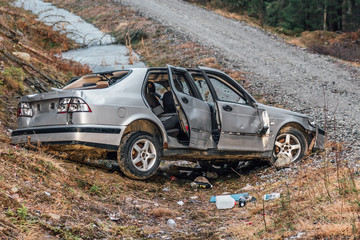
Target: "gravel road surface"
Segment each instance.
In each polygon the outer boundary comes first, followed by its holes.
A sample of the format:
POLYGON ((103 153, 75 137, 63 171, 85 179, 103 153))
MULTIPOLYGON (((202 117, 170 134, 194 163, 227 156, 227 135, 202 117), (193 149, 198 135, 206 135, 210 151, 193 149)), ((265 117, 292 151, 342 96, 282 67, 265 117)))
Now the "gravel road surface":
POLYGON ((253 93, 267 94, 266 96, 292 110, 303 112, 315 116, 320 122, 324 123, 324 105, 328 110, 327 114, 329 126, 336 126, 338 130, 330 134, 346 141, 349 145, 356 148, 360 145, 358 140, 360 136, 360 69, 347 63, 343 63, 330 57, 313 54, 304 49, 287 44, 282 39, 262 30, 242 22, 226 18, 207 10, 180 0, 117 0, 121 3, 128 5, 145 16, 153 19, 169 27, 199 43, 220 53, 221 57, 230 63, 235 69, 247 72, 247 78, 252 84, 251 89, 253 93))

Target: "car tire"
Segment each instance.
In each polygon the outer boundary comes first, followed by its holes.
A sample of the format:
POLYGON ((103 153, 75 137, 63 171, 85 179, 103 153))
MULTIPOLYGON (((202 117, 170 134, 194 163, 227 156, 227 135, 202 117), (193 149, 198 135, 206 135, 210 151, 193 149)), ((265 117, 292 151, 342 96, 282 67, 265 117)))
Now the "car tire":
POLYGON ((294 162, 300 161, 304 156, 307 152, 308 146, 306 138, 303 132, 293 127, 285 127, 279 131, 274 144, 273 155, 273 165, 279 169, 285 167, 294 162))
POLYGON ((152 135, 148 133, 139 131, 140 132, 131 132, 125 135, 122 139, 119 148, 117 156, 120 169, 124 174, 130 178, 138 180, 142 180, 147 179, 154 175, 157 171, 159 167, 160 161, 161 150, 160 145, 156 139, 152 135))

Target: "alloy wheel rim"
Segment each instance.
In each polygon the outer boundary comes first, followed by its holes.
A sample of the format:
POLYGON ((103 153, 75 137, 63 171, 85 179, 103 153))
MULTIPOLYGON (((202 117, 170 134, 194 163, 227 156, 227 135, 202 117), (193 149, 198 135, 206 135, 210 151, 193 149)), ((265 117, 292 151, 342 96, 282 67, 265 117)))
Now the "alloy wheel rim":
POLYGON ((156 161, 157 156, 156 149, 154 145, 150 140, 146 139, 140 139, 133 144, 131 151, 131 161, 135 168, 141 171, 147 171, 153 167, 156 161))
POLYGON ((301 144, 298 138, 292 134, 286 133, 287 134, 282 134, 277 137, 275 143, 274 156, 275 154, 276 159, 282 156, 282 155, 285 156, 290 159, 290 162, 293 162, 297 160, 300 155, 302 149, 301 148, 301 144))

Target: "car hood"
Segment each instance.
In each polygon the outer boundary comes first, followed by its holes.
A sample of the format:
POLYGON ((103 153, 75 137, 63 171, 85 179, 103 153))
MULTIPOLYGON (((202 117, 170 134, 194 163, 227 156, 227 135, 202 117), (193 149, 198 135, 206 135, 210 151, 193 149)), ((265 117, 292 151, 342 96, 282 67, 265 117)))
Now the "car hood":
POLYGON ((288 116, 293 116, 303 118, 309 118, 307 115, 295 112, 288 110, 275 107, 273 107, 261 104, 258 103, 258 107, 262 109, 265 109, 268 113, 270 117, 275 118, 282 118, 288 116))

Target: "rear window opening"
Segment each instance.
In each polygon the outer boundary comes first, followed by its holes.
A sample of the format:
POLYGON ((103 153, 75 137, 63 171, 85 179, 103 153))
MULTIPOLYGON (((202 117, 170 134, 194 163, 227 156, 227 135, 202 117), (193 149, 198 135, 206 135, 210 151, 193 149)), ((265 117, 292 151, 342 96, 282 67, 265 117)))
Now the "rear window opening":
POLYGON ((62 89, 80 89, 78 88, 85 89, 99 89, 106 88, 115 84, 119 82, 125 78, 125 77, 131 72, 127 70, 124 70, 120 71, 116 71, 97 73, 88 74, 78 78, 74 78, 69 81, 68 84, 62 89))

